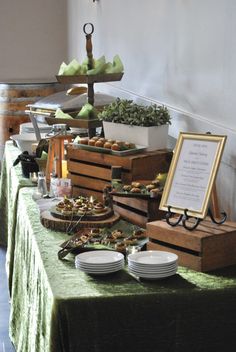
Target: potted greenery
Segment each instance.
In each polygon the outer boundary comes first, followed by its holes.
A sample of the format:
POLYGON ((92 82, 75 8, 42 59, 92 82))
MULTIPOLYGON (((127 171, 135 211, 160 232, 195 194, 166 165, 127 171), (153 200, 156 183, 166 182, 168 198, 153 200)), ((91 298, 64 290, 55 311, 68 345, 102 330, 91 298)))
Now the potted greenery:
POLYGON ((116 101, 104 107, 103 111, 98 114, 98 118, 102 120, 104 130, 105 138, 125 140, 136 144, 146 146, 149 151, 166 148, 167 144, 168 130, 169 124, 171 124, 169 111, 166 107, 153 104, 149 106, 137 104, 130 100, 117 98, 116 101))

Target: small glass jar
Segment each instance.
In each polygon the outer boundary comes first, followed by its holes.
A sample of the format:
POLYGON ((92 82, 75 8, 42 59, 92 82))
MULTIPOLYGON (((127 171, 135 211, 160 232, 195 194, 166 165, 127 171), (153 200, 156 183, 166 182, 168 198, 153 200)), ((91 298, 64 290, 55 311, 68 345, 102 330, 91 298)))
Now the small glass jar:
POLYGON ((47 195, 47 190, 46 177, 44 173, 44 172, 40 171, 42 172, 38 172, 38 193, 41 194, 42 198, 45 195, 47 195))

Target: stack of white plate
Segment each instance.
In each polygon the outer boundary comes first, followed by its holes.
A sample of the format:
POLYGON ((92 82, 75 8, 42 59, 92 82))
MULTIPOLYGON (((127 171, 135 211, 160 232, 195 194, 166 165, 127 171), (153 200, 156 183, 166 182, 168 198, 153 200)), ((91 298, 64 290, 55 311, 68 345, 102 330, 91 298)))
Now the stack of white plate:
POLYGON ((178 256, 172 253, 163 251, 144 251, 142 252, 137 252, 128 256, 128 266, 129 272, 140 278, 152 279, 156 279, 168 277, 173 275, 176 273, 178 266, 178 256))
POLYGON ((124 255, 118 252, 106 250, 100 250, 96 251, 92 251, 86 252, 79 254, 75 257, 75 267, 88 274, 99 275, 109 274, 121 270, 124 266, 124 255))

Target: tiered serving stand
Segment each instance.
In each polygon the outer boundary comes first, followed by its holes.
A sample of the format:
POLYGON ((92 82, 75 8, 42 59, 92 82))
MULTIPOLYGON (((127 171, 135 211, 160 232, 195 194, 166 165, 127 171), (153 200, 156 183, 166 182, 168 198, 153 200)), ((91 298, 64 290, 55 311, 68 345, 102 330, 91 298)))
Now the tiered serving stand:
MULTIPOLYGON (((67 85, 70 84, 87 84, 88 88, 88 103, 94 106, 94 84, 97 83, 116 81, 120 81, 123 76, 123 72, 119 73, 100 74, 94 75, 75 75, 71 76, 61 75, 57 75, 56 77, 59 83, 67 85)), ((68 127, 72 127, 87 128, 89 132, 89 137, 94 136, 96 132, 96 128, 101 126, 102 122, 97 119, 70 119, 72 120, 64 119, 60 119, 60 123, 66 123, 68 127)), ((88 69, 92 69, 93 67, 92 39, 92 34, 94 31, 94 27, 92 23, 87 23, 82 27, 86 37, 86 47, 88 62, 88 69), (90 32, 88 30, 90 26, 90 32)), ((55 123, 55 119, 48 117, 50 118, 45 118, 49 125, 55 123)))

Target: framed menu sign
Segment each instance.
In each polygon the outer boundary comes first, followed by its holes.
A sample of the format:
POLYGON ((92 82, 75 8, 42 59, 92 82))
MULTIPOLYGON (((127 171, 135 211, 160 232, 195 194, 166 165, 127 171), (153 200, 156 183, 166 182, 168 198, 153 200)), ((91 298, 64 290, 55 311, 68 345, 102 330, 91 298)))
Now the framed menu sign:
POLYGON ((176 213, 183 214, 186 208, 188 215, 203 219, 207 214, 210 196, 222 155, 226 139, 226 136, 213 135, 209 134, 180 133, 176 146, 160 204, 160 209, 168 211, 169 206, 172 213, 176 213))

